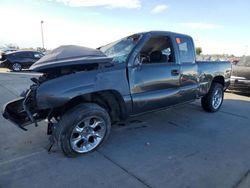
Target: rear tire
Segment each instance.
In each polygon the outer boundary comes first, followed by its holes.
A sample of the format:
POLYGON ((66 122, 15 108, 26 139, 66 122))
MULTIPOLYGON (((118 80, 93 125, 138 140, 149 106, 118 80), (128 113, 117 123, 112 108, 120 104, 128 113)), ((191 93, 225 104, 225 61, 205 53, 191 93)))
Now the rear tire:
POLYGON ((87 103, 85 104, 81 104, 75 107, 64 114, 61 118, 57 126, 55 136, 58 145, 66 156, 70 157, 74 157, 91 152, 98 148, 108 137, 110 133, 111 127, 111 123, 109 115, 105 109, 96 104, 92 103, 87 103))
POLYGON ((20 72, 22 69, 22 65, 18 63, 15 63, 11 65, 11 69, 16 72, 20 72))
POLYGON ((212 84, 209 91, 201 100, 201 104, 204 110, 208 112, 217 112, 220 108, 223 102, 224 96, 224 94, 223 85, 219 83, 212 83, 212 84))

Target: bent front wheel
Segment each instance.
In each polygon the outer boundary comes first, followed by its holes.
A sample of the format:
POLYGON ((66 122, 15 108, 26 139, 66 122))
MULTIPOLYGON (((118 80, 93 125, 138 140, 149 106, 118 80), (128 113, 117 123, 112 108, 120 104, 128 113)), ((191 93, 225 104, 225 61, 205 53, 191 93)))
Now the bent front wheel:
POLYGON ((60 121, 59 121, 56 133, 56 138, 58 142, 59 146, 66 156, 73 157, 77 156, 81 154, 85 154, 94 150, 100 146, 108 137, 111 127, 111 123, 109 115, 105 109, 96 104, 90 103, 85 104, 81 104, 77 106, 63 115, 60 121))

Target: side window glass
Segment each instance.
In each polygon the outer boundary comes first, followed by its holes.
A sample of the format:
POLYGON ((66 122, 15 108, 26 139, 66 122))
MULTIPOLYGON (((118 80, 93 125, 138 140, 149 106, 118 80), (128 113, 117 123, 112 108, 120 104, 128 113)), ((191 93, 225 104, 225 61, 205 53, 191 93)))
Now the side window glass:
POLYGON ((155 36, 157 37, 153 37, 148 40, 143 47, 140 52, 140 61, 145 64, 164 63, 173 63, 175 62, 174 58, 174 54, 172 48, 172 44, 171 39, 167 36, 155 36))
POLYGON ((191 43, 187 38, 183 37, 177 37, 176 39, 176 43, 177 43, 180 56, 180 62, 183 63, 193 63, 194 58, 193 51, 194 50, 191 43))
POLYGON ((17 52, 15 56, 19 58, 26 58, 27 54, 26 56, 26 53, 19 53, 21 52, 18 53, 17 52))
POLYGON ((41 58, 41 55, 38 53, 34 53, 34 57, 37 58, 41 58))
POLYGON ((26 55, 30 58, 34 58, 34 53, 32 52, 28 52, 28 55, 26 55))
POLYGON ((20 58, 29 58, 30 56, 28 52, 21 52, 16 55, 20 58))

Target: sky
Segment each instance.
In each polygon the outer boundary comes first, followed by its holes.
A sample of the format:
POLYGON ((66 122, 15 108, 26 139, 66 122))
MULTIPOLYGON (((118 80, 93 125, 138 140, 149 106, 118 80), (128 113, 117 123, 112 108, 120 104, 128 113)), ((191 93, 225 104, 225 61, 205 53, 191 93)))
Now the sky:
POLYGON ((233 54, 238 56, 245 55, 250 55, 250 0, 212 0, 206 1, 190 0, 186 1, 182 0, 21 0, 0 0, 0 46, 11 43, 17 45, 22 48, 37 47, 42 47, 41 30, 41 20, 44 21, 43 25, 45 48, 52 49, 62 45, 72 44, 95 48, 106 44, 132 34, 139 32, 154 30, 172 31, 187 34, 193 37, 196 46, 202 47, 203 54, 233 54))

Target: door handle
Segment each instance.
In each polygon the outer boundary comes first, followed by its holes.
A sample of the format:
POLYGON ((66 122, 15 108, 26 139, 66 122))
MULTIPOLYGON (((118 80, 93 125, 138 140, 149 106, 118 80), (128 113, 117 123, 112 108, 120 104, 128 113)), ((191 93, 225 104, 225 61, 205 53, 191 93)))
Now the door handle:
POLYGON ((175 69, 171 70, 171 75, 176 76, 174 75, 179 75, 179 70, 175 69))

